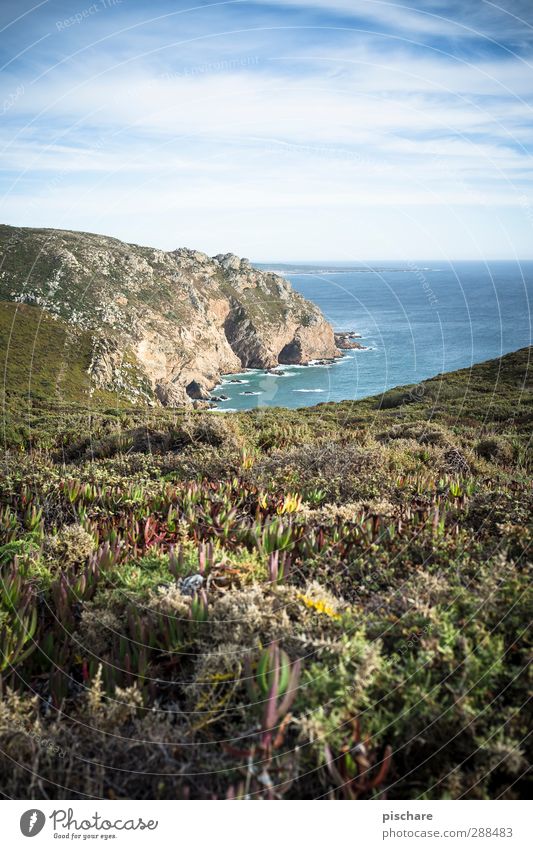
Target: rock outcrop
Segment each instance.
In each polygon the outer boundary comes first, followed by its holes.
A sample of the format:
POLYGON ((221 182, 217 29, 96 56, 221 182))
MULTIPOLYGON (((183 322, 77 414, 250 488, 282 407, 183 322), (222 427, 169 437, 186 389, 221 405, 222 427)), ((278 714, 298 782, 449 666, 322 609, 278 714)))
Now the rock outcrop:
POLYGON ((93 352, 88 371, 96 387, 120 391, 131 400, 155 400, 168 406, 204 402, 223 374, 234 373, 246 368, 271 368, 281 363, 305 363, 313 359, 340 357, 333 331, 318 308, 294 291, 284 277, 254 268, 248 260, 229 254, 210 257, 200 252, 183 248, 169 252, 125 243, 109 237, 69 231, 0 227, 0 299, 33 305, 94 336, 93 352))
POLYGON ((360 338, 360 334, 349 332, 340 332, 334 334, 335 343, 338 349, 342 351, 347 350, 367 350, 367 348, 359 342, 355 341, 356 338, 360 338))

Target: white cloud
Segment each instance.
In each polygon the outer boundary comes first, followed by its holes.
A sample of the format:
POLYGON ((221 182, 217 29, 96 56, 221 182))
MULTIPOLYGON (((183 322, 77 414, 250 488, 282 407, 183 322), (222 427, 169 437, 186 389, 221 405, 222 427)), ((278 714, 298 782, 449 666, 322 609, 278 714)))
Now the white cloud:
MULTIPOLYGON (((335 45, 330 32, 322 48, 315 37, 307 47, 300 37, 280 46, 271 34, 272 48, 258 56, 241 40, 235 55, 256 57, 246 65, 218 63, 216 49, 207 63, 203 44, 193 74, 163 73, 159 55, 144 56, 144 39, 128 41, 127 63, 104 50, 82 52, 33 84, 28 73, 21 94, 6 113, 0 134, 5 192, 0 206, 3 220, 97 230, 168 247, 184 242, 215 250, 232 249, 255 256, 341 257, 352 237, 367 257, 396 256, 408 245, 420 243, 425 215, 439 227, 444 240, 464 252, 466 235, 455 224, 466 217, 475 230, 483 222, 487 247, 509 250, 496 216, 515 222, 522 252, 530 252, 530 225, 524 224, 524 198, 533 204, 531 170, 533 78, 520 58, 487 58, 469 63, 430 50, 412 51, 407 44, 358 34, 335 45), (386 236, 377 234, 380 210, 386 236), (493 208, 495 219, 487 224, 486 210, 493 208)), ((417 34, 437 20, 395 4, 333 0, 336 7, 366 12, 417 34)), ((3 79, 0 102, 21 82, 15 73, 3 79)), ((315 8, 333 5, 311 0, 315 8)))

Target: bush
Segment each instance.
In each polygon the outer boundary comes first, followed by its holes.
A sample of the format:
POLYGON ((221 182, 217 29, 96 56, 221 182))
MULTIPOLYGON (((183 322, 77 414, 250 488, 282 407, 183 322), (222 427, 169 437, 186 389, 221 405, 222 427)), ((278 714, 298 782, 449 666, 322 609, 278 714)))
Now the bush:
POLYGON ((481 457, 487 460, 492 460, 504 464, 508 464, 512 462, 514 454, 512 447, 501 437, 496 436, 492 437, 486 437, 478 441, 475 447, 476 453, 481 457))
POLYGON ((413 400, 408 393, 399 391, 389 391, 380 399, 376 407, 379 410, 392 409, 397 408, 409 403, 413 403, 413 400))

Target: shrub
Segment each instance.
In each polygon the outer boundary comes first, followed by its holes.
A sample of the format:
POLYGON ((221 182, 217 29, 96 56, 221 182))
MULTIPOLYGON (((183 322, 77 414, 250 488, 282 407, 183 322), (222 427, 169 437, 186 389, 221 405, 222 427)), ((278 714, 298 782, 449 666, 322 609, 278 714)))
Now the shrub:
POLYGON ((390 391, 381 397, 377 404, 376 409, 380 410, 393 409, 398 408, 406 404, 413 403, 413 400, 408 393, 400 391, 390 391))
POLYGON ((44 544, 44 556, 59 569, 66 569, 82 565, 93 552, 95 548, 95 542, 93 538, 82 526, 74 524, 60 529, 56 535, 46 537, 44 544))
POLYGON ((492 460, 504 464, 508 464, 512 462, 514 453, 512 447, 502 437, 495 436, 491 437, 486 437, 478 441, 475 447, 476 453, 481 457, 488 460, 492 460))

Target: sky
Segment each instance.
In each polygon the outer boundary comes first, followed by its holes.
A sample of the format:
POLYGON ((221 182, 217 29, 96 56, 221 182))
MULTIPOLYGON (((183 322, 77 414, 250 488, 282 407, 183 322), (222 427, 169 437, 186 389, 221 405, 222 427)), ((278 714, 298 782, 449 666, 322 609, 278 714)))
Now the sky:
POLYGON ((227 2, 133 0, 2 0, 0 7, 0 222, 19 226, 52 227, 101 233, 169 250, 183 245, 213 254, 230 251, 260 261, 336 261, 533 259, 533 2, 529 0, 414 0, 404 3, 393 0, 231 0, 227 2))

